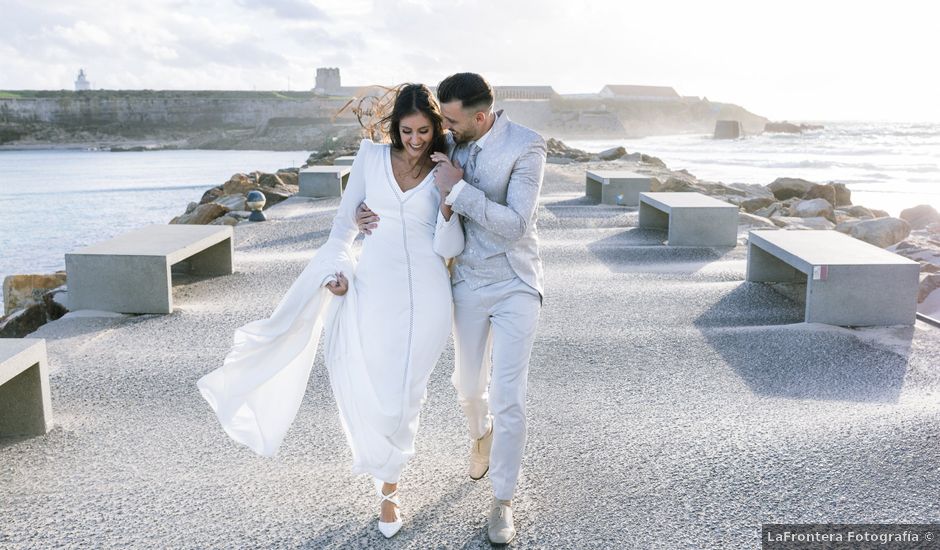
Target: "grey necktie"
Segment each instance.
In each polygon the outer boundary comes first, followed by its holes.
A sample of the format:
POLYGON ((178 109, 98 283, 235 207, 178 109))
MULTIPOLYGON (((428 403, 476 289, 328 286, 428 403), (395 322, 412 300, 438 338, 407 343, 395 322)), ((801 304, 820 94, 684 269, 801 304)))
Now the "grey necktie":
POLYGON ((469 157, 468 155, 467 161, 464 167, 465 181, 470 182, 472 177, 475 172, 475 166, 477 157, 481 149, 475 142, 470 148, 469 157))

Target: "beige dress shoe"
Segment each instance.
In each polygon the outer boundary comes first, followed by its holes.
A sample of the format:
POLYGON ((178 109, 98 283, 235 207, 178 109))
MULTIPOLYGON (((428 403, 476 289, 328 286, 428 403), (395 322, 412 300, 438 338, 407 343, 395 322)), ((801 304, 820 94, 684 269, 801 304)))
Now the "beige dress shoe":
POLYGON ((513 519, 510 501, 505 501, 494 498, 489 517, 488 526, 488 536, 491 543, 496 544, 508 544, 512 541, 516 534, 513 519))
POLYGON ((482 437, 473 441, 471 451, 469 474, 470 478, 475 481, 484 477, 488 470, 493 437, 493 427, 491 426, 488 432, 482 437))

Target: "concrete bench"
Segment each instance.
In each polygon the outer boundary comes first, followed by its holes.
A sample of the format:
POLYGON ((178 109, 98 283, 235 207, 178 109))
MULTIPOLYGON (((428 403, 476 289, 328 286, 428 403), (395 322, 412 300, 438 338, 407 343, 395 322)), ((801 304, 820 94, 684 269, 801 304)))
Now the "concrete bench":
POLYGON ((45 340, 33 338, 1 338, 0 343, 0 436, 45 434, 53 425, 45 340))
POLYGON ((613 171, 599 170, 597 171, 586 171, 585 195, 590 198, 603 204, 631 206, 637 206, 639 202, 639 193, 651 191, 652 177, 628 171, 613 171))
POLYGON ((733 246, 737 244, 738 207, 711 197, 695 192, 658 192, 656 193, 639 193, 638 226, 644 228, 668 229, 668 245, 673 246, 733 246))
POLYGON ((299 188, 298 195, 306 197, 336 197, 341 196, 347 182, 351 170, 349 166, 313 166, 301 169, 299 173, 299 188))
POLYGON ((126 313, 169 313, 173 310, 171 265, 188 260, 190 271, 195 274, 218 275, 233 273, 233 228, 229 226, 155 224, 138 229, 65 255, 69 306, 70 310, 93 309, 126 313))
POLYGON ((351 166, 355 160, 355 156, 341 156, 336 158, 333 162, 334 166, 351 166))
POLYGON ((833 230, 757 230, 749 232, 746 281, 806 283, 805 321, 845 326, 861 326, 911 324, 915 322, 920 265, 916 262, 833 230))

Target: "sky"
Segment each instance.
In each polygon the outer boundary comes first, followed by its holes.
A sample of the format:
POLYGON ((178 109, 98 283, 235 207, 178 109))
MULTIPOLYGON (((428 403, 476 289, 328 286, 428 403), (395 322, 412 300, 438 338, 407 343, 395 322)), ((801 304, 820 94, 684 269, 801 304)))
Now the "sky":
POLYGON ((144 2, 93 0, 0 0, 0 89, 71 89, 79 68, 84 68, 94 89, 311 90, 317 67, 340 67, 343 85, 435 83, 453 72, 471 71, 483 74, 494 85, 552 85, 559 93, 593 93, 607 84, 672 85, 680 94, 739 104, 753 112, 775 120, 859 120, 940 122, 940 74, 938 70, 940 5, 924 1, 788 0, 784 2, 736 1, 657 1, 457 0, 148 0, 144 2))

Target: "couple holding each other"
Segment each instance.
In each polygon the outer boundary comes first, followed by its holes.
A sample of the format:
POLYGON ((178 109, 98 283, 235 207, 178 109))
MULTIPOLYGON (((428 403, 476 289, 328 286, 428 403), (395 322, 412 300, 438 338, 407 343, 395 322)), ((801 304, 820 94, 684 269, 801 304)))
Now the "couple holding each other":
POLYGON ((493 543, 509 543, 515 535, 511 504, 519 474, 526 434, 525 403, 528 365, 541 307, 542 272, 535 222, 546 154, 545 142, 536 132, 510 121, 501 111, 494 111, 494 92, 483 76, 461 72, 444 79, 437 89, 439 104, 425 85, 410 84, 400 87, 391 114, 383 120, 391 144, 362 141, 328 239, 287 292, 270 317, 239 328, 223 365, 197 382, 228 435, 266 457, 275 454, 298 410, 314 359, 321 328, 324 332, 324 356, 344 432, 353 454, 353 472, 372 475, 381 504, 378 528, 389 538, 402 526, 397 485, 403 468, 411 456, 428 379, 454 329, 456 364, 452 379, 469 425, 471 441, 469 476, 476 481, 489 472, 494 492, 487 533, 493 543), (359 231, 366 234, 357 260, 351 246, 359 231), (444 260, 455 257, 450 274, 444 260))

